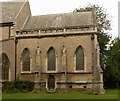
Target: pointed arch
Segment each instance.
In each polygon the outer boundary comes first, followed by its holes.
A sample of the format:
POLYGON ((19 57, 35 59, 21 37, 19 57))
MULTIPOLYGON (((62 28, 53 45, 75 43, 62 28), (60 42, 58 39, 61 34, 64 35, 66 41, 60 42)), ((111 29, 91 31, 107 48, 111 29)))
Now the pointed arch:
POLYGON ((82 46, 78 46, 75 53, 76 59, 76 70, 84 70, 84 51, 82 46))
MULTIPOLYGON (((9 79, 9 75, 10 63, 9 59, 6 53, 2 53, 0 56, 0 64, 2 71, 1 69, 2 73, 2 78, 1 76, 2 80, 8 81, 9 79)), ((0 72, 0 74, 1 74, 1 73, 0 72)))
POLYGON ((25 48, 22 53, 22 71, 30 71, 30 53, 28 48, 25 48))
POLYGON ((48 59, 48 64, 47 62, 48 66, 48 71, 55 71, 56 69, 56 58, 55 51, 53 47, 50 47, 47 53, 48 59))

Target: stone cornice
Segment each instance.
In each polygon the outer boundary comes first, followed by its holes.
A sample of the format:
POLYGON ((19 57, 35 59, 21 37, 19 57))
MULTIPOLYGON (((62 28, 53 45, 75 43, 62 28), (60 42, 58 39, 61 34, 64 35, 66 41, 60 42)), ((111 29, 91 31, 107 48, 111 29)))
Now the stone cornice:
POLYGON ((46 29, 42 30, 35 30, 31 31, 30 29, 30 31, 28 30, 29 31, 16 32, 16 37, 19 38, 35 37, 42 37, 57 36, 65 36, 69 35, 67 36, 72 35, 86 34, 93 33, 91 34, 97 33, 97 27, 86 27, 82 28, 68 28, 64 29, 66 28, 62 29, 58 29, 44 30, 46 29))

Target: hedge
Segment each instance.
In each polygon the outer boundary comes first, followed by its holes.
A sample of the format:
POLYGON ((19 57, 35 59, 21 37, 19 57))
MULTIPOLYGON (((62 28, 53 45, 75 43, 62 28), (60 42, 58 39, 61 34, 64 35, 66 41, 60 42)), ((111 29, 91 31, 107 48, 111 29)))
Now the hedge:
POLYGON ((11 93, 24 92, 29 92, 33 91, 34 87, 34 82, 29 81, 17 80, 15 81, 7 81, 3 82, 2 88, 2 92, 5 93, 11 93))

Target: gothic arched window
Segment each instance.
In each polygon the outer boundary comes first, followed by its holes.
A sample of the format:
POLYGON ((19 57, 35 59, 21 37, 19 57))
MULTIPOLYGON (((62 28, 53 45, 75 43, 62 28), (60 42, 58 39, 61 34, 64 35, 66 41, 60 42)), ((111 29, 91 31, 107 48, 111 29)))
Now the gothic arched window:
POLYGON ((56 58, 54 49, 51 47, 48 51, 48 71, 54 71, 56 67, 56 58))
POLYGON ((9 80, 9 74, 10 62, 8 58, 7 54, 3 53, 2 54, 0 57, 1 58, 0 61, 0 66, 2 66, 2 80, 9 80))
POLYGON ((80 45, 76 50, 76 70, 84 70, 84 52, 82 47, 80 45))
POLYGON ((28 49, 26 47, 23 51, 22 56, 22 71, 30 71, 30 54, 28 49))

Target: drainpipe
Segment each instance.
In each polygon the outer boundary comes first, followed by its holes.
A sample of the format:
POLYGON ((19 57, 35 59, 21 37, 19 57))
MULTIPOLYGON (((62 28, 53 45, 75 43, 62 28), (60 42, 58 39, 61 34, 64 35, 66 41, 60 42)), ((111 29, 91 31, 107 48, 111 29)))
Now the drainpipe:
POLYGON ((95 40, 94 34, 91 35, 92 45, 92 91, 94 94, 94 66, 95 68, 94 63, 94 38, 95 40))

